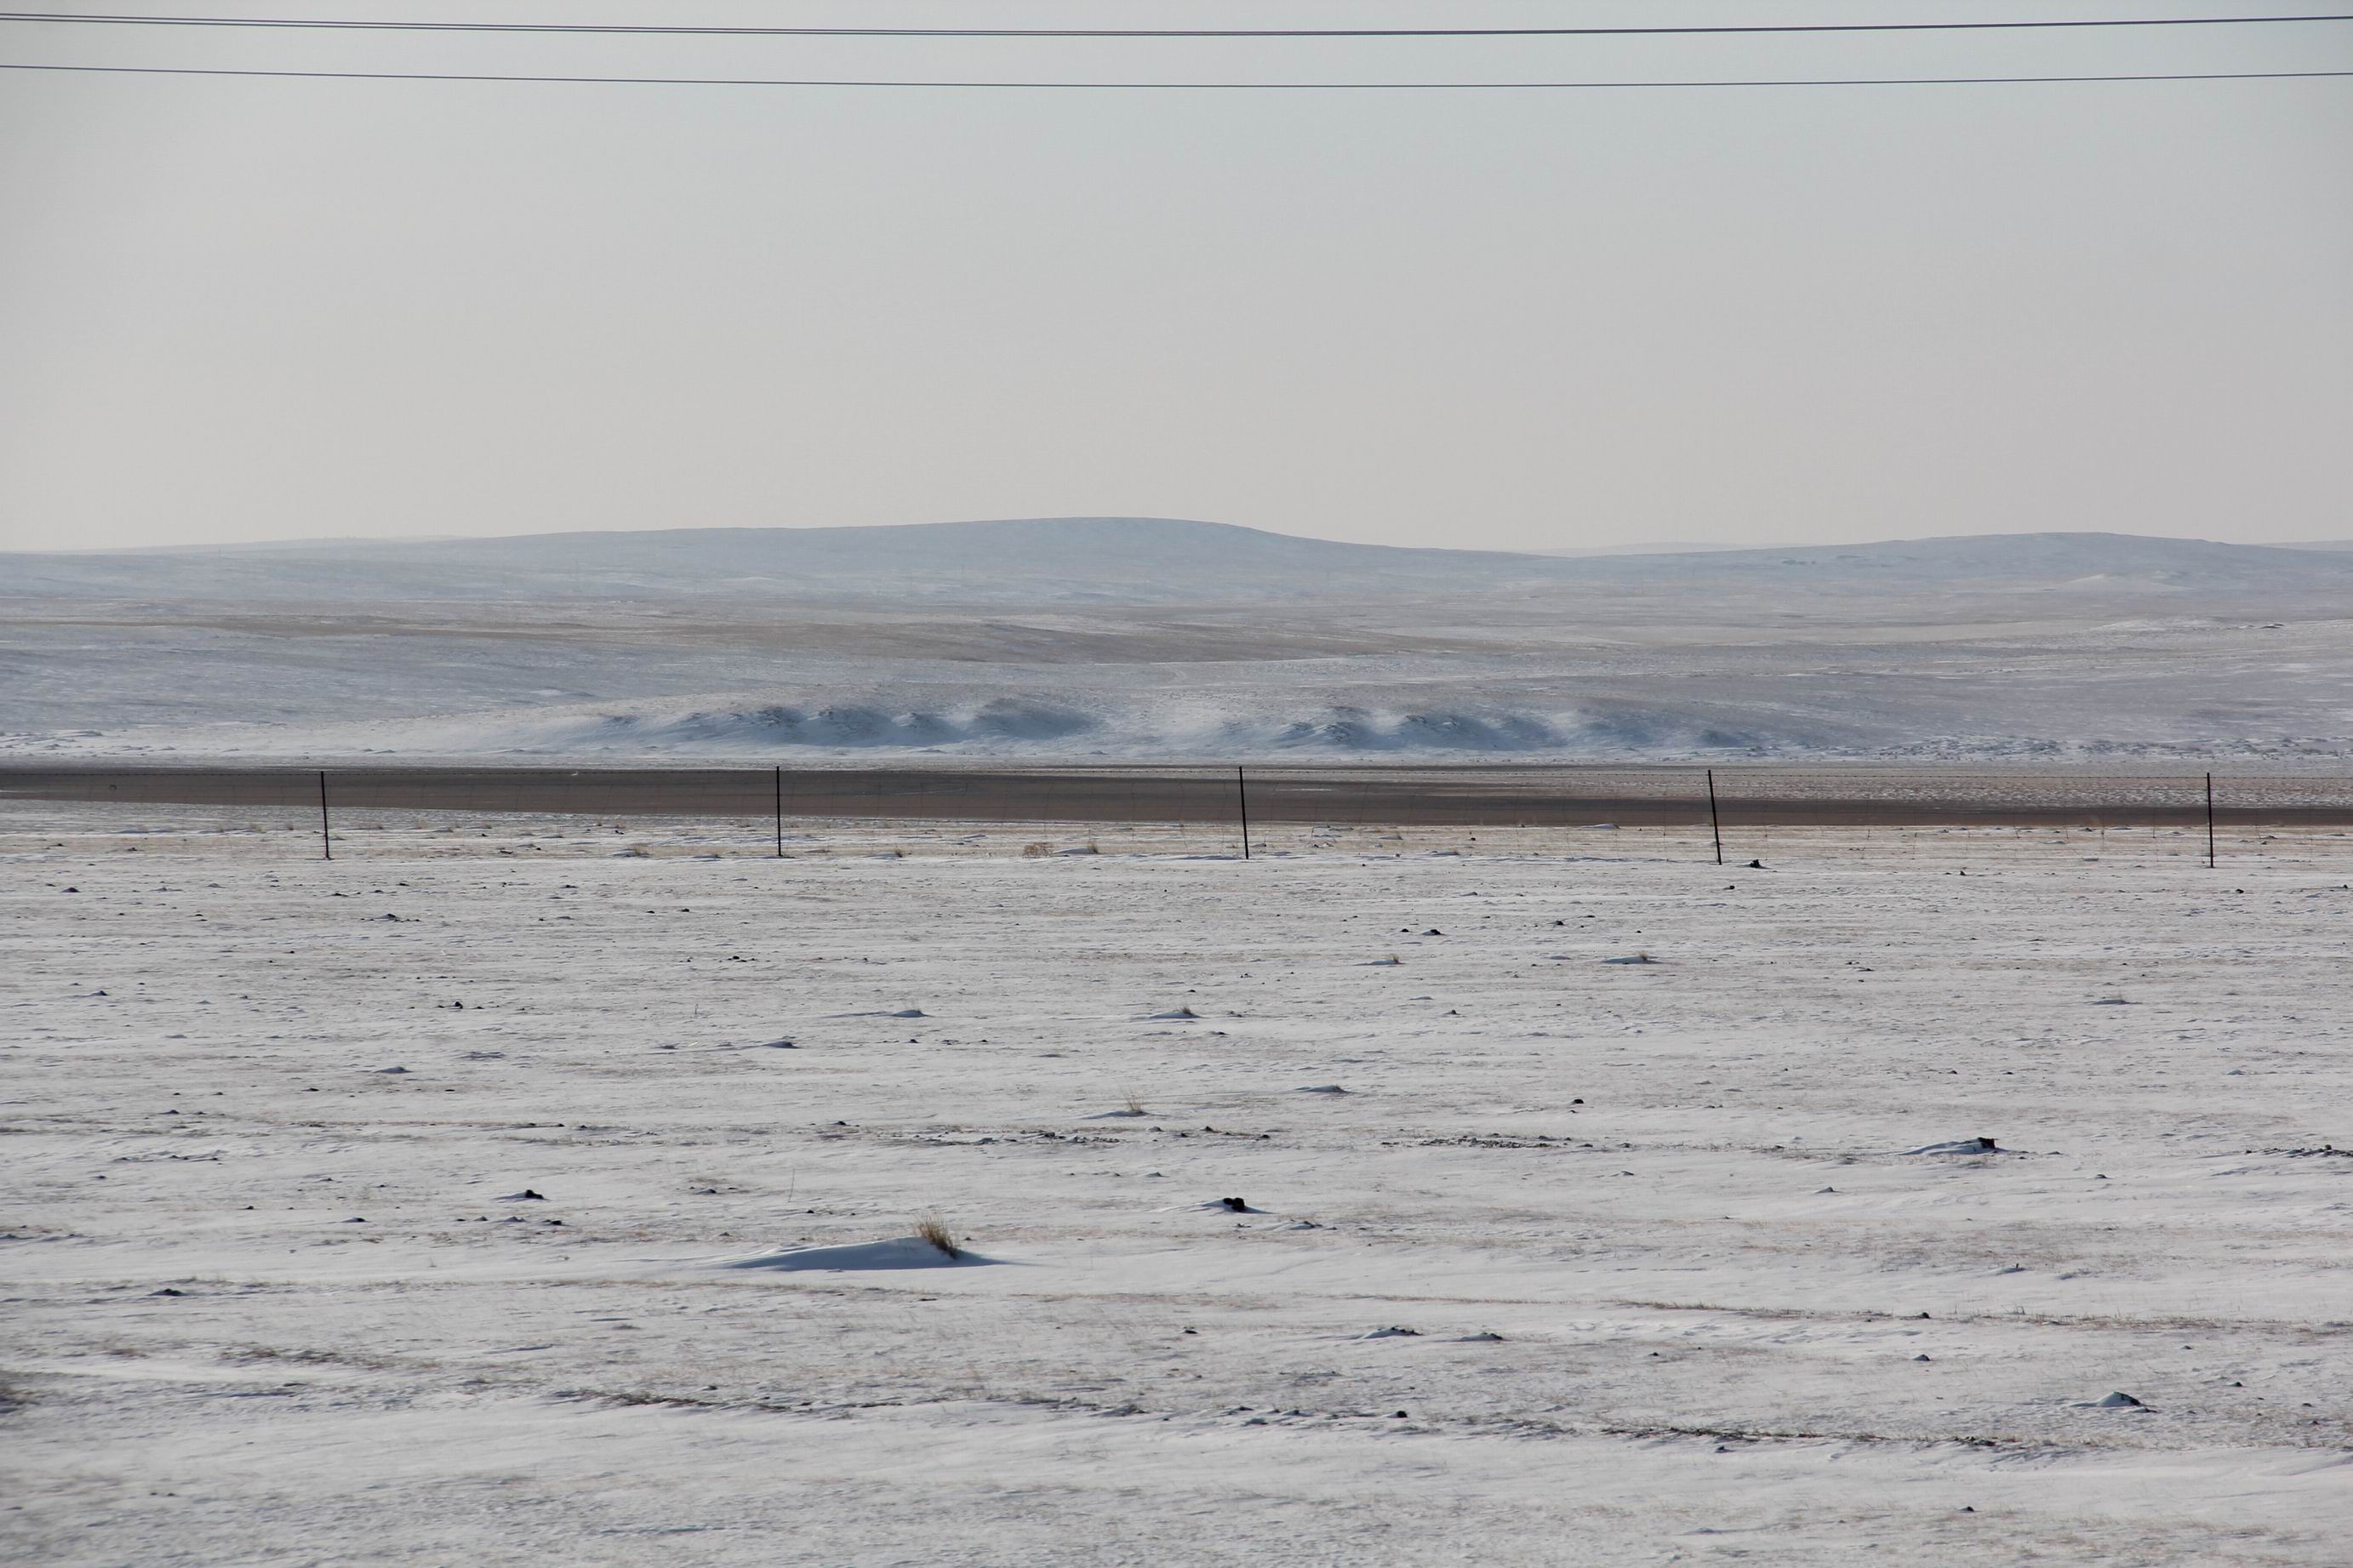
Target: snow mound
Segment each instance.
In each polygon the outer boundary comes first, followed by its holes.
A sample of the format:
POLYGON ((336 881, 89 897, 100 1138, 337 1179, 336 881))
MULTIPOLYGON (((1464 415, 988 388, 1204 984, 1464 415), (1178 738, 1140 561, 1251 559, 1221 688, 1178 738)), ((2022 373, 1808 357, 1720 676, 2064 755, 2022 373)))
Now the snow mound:
MULTIPOLYGON (((153 746, 217 755, 375 754, 587 758, 607 756, 763 760, 953 754, 1016 757, 1257 757, 1302 761, 1426 756, 1461 760, 1512 757, 1653 758, 1867 748, 1885 737, 1848 719, 1784 712, 1736 715, 1702 700, 1590 696, 1541 681, 1512 690, 1507 704, 1483 693, 1478 675, 1437 666, 1376 688, 1379 707, 1345 700, 1366 685, 1320 682, 1294 669, 1246 668, 1225 680, 1176 691, 1148 669, 1089 674, 1014 666, 995 680, 934 669, 904 678, 850 663, 821 684, 556 703, 533 702, 520 694, 502 703, 359 721, 316 711, 290 722, 253 721, 237 706, 203 710, 132 741, 127 731, 111 731, 98 749, 153 746)), ((51 747, 66 736, 32 737, 51 747)))
POLYGON ((592 754, 619 751, 706 755, 756 753, 789 746, 895 751, 978 743, 983 747, 1066 742, 1098 727, 1095 717, 1045 697, 1006 696, 902 708, 861 693, 845 692, 836 699, 742 705, 570 706, 418 721, 414 743, 457 752, 504 752, 592 754))
POLYGON ((763 1269, 785 1272, 820 1271, 873 1271, 983 1266, 999 1261, 964 1249, 953 1257, 922 1237, 907 1236, 877 1242, 777 1249, 724 1262, 722 1267, 742 1269, 763 1269))
POLYGON ((1907 1155, 1971 1155, 2012 1152, 2001 1149, 1993 1138, 1977 1137, 1925 1145, 1903 1152, 1907 1155))

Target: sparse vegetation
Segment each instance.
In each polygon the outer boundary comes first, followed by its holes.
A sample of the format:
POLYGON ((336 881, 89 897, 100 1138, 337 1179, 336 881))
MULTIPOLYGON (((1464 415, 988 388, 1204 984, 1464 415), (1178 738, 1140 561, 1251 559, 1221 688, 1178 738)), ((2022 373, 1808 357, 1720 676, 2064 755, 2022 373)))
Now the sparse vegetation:
POLYGON ((281 1348, 265 1345, 242 1345, 222 1351, 223 1359, 238 1362, 271 1362, 311 1365, 341 1365, 377 1371, 408 1370, 437 1364, 431 1361, 361 1352, 347 1352, 311 1348, 281 1348))
POLYGON ((960 1258, 963 1255, 962 1250, 943 1219, 937 1214, 927 1214, 916 1219, 914 1234, 917 1237, 934 1246, 951 1258, 960 1258))

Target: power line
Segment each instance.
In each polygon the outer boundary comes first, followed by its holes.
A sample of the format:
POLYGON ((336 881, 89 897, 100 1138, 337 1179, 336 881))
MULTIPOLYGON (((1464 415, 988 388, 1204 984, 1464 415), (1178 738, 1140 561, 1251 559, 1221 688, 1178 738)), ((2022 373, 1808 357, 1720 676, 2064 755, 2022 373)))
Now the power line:
POLYGON ((2353 78, 2353 69, 2167 73, 1659 80, 1351 81, 1342 82, 944 80, 681 77, 284 69, 47 64, 0 62, 0 70, 195 77, 463 82, 868 89, 1042 90, 1394 91, 1681 89, 1704 89, 1991 85, 1998 84, 2224 81, 2353 78))
POLYGON ((137 26, 618 36, 641 36, 1020 39, 1289 39, 1687 36, 1936 32, 2245 26, 2353 22, 2353 13, 1993 21, 1587 26, 1276 28, 1044 28, 946 26, 795 26, 534 23, 18 12, 0 12, 0 21, 137 26))

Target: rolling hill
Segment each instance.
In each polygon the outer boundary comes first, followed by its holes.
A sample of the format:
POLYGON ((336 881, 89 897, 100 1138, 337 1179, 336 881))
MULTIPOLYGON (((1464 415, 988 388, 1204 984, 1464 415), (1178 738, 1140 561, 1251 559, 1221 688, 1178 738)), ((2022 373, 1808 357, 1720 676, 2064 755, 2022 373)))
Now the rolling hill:
POLYGON ((1151 605, 1544 594, 1561 590, 1797 590, 1841 595, 1889 590, 2045 591, 2074 587, 2106 595, 2295 592, 2353 583, 2353 553, 2092 532, 2000 534, 1806 548, 1569 556, 1367 545, 1303 538, 1216 522, 1148 518, 1062 518, 812 529, 692 529, 414 541, 322 541, 281 545, 0 554, 0 595, 159 602, 639 600, 686 596, 801 602, 1151 605))

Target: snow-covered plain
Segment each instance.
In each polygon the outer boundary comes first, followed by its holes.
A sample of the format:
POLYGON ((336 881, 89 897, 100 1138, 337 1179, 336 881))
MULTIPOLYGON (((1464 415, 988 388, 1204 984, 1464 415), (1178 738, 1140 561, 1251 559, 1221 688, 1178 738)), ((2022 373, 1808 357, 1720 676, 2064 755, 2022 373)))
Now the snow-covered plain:
POLYGON ((5 1310, 0 1549, 40 1563, 2341 1563, 2353 1531, 2353 1158, 2346 1158, 2353 837, 2236 842, 2210 873, 2199 837, 2165 832, 1774 832, 1718 869, 1690 834, 1285 830, 1251 863, 1176 831, 817 826, 769 860, 753 829, 462 818, 353 824, 322 864, 294 822, 15 804, 0 815, 5 1310), (941 1268, 904 1237, 931 1215, 977 1255, 941 1268))
POLYGON ((0 552, 0 755, 357 759, 682 757, 812 763, 920 753, 1031 759, 1739 761, 1744 759, 2343 765, 2353 754, 2353 555, 2108 534, 2014 534, 1822 549, 1577 559, 1346 545, 1175 519, 1072 519, 832 530, 699 530, 454 542, 58 555, 0 552))

